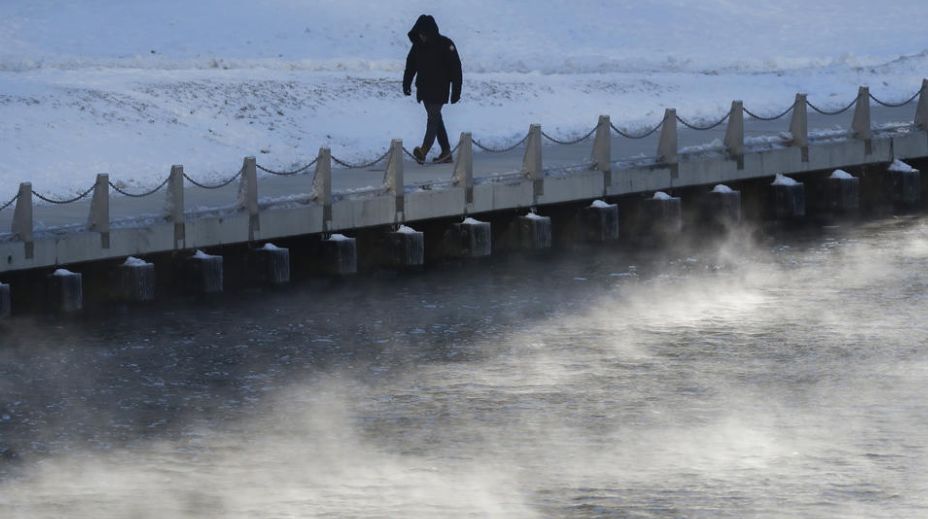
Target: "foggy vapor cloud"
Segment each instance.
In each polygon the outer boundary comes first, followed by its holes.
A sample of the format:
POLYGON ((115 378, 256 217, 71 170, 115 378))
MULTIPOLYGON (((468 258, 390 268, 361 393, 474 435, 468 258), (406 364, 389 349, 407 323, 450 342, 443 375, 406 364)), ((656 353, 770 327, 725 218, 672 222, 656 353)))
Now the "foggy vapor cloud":
POLYGON ((543 319, 526 321, 514 308, 500 334, 468 337, 466 360, 415 362, 374 381, 343 363, 307 382, 294 382, 260 404, 262 411, 243 420, 189 428, 183 438, 104 453, 81 451, 54 457, 32 466, 25 477, 0 485, 0 516, 26 517, 158 517, 348 516, 353 517, 508 517, 595 516, 600 512, 655 517, 891 517, 925 507, 928 414, 919 389, 928 381, 928 358, 919 348, 928 338, 924 320, 928 233, 923 223, 755 248, 733 240, 716 249, 658 259, 638 278, 603 270, 587 275, 603 287, 572 295, 543 319))

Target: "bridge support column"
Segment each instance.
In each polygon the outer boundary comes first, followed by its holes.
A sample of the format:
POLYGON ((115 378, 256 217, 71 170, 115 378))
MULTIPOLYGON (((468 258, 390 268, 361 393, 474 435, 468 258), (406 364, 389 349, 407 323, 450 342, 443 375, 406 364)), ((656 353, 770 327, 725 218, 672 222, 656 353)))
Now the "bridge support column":
POLYGON ((71 272, 65 269, 58 269, 47 277, 47 294, 51 312, 60 313, 74 313, 80 311, 83 307, 82 274, 71 272))
POLYGON ((357 241, 353 238, 347 237, 341 234, 333 234, 326 239, 322 241, 323 269, 326 273, 334 275, 345 275, 357 273, 358 254, 357 251, 357 241))
POLYGON ((510 233, 515 239, 515 244, 517 248, 530 251, 550 249, 552 245, 552 223, 550 217, 542 216, 530 211, 527 215, 517 217, 511 224, 510 233))
POLYGON ((599 243, 613 241, 619 239, 619 210, 617 204, 610 204, 600 200, 596 200, 589 206, 582 208, 579 214, 579 223, 583 229, 582 233, 586 241, 599 243))
POLYGON ((921 184, 920 171, 897 159, 889 166, 888 171, 890 178, 891 200, 896 210, 904 210, 911 209, 917 206, 921 198, 921 184))
POLYGON ((663 192, 656 192, 653 197, 642 201, 640 208, 641 213, 639 219, 642 225, 642 231, 646 236, 655 238, 662 239, 678 234, 682 229, 682 200, 678 197, 673 197, 663 192))
POLYGON ((713 190, 709 192, 704 201, 703 212, 704 220, 716 227, 728 228, 739 225, 742 219, 741 193, 732 189, 725 185, 720 184, 715 186, 713 190))
POLYGON ((492 250, 492 232, 490 223, 481 221, 468 217, 461 222, 453 224, 445 234, 443 248, 448 256, 463 258, 475 258, 491 256, 492 250))
POLYGON ((803 184, 789 177, 782 175, 777 175, 771 186, 773 215, 776 220, 791 220, 803 218, 805 215, 805 190, 803 184))
POLYGON ((860 207, 860 180, 846 172, 842 170, 835 170, 830 177, 826 180, 825 189, 825 206, 829 213, 838 216, 844 216, 856 213, 860 207))
POLYGON ((222 293, 224 288, 223 257, 214 255, 210 255, 198 250, 193 256, 186 258, 184 266, 185 273, 184 280, 187 291, 200 295, 222 293))
POLYGON ((117 268, 114 281, 114 291, 117 298, 122 301, 136 303, 154 301, 156 292, 156 273, 154 264, 130 256, 126 261, 117 268))
POLYGON ((252 281, 266 285, 276 286, 288 284, 290 280, 290 260, 289 249, 278 247, 271 243, 266 243, 263 247, 249 251, 249 273, 252 281))
POLYGON ((12 312, 11 309, 11 290, 10 285, 0 283, 0 320, 6 319, 10 317, 12 312))
POLYGON ((425 250, 424 233, 415 230, 405 225, 400 225, 396 231, 388 233, 386 242, 387 254, 387 261, 390 266, 396 268, 402 268, 422 266, 424 264, 425 250))

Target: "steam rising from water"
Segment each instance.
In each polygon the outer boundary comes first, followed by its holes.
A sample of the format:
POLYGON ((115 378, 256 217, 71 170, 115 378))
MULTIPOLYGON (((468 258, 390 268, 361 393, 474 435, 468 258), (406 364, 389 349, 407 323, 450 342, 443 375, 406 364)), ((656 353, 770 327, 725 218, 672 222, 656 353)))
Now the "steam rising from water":
MULTIPOLYGON (((928 506, 928 409, 922 396, 928 377, 928 323, 928 229, 923 221, 898 225, 885 222, 842 235, 748 251, 730 243, 711 253, 619 269, 616 255, 576 276, 577 264, 546 265, 533 273, 555 276, 544 287, 518 283, 506 301, 493 303, 477 294, 443 302, 468 328, 493 327, 492 334, 466 336, 440 360, 377 359, 360 371, 352 354, 260 399, 260 411, 231 419, 202 419, 170 437, 103 452, 80 449, 31 464, 23 477, 0 485, 0 515, 15 517, 336 517, 545 517, 549 516, 698 517, 890 517, 924 515, 928 506), (548 307, 537 320, 507 313, 500 324, 491 317, 514 307, 548 307)), ((416 327, 402 339, 423 347, 450 333, 447 323, 428 322, 422 309, 416 327)), ((345 338, 345 349, 372 348, 345 338)), ((427 297, 413 292, 405 302, 427 297)))

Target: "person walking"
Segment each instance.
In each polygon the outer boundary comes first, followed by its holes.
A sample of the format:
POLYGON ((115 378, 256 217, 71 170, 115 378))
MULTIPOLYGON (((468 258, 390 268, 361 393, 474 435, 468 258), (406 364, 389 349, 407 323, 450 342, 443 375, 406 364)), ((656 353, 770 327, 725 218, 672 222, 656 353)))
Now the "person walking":
POLYGON ((414 148, 413 154, 419 164, 423 164, 436 138, 441 149, 440 154, 432 161, 438 163, 451 163, 453 160, 451 147, 441 112, 444 104, 450 101, 453 105, 460 100, 462 87, 462 68, 457 48, 452 40, 440 34, 436 21, 429 15, 421 15, 408 34, 412 47, 407 57, 403 81, 403 91, 406 96, 412 95, 412 82, 415 77, 416 94, 417 102, 423 103, 427 113, 427 124, 422 146, 414 148))

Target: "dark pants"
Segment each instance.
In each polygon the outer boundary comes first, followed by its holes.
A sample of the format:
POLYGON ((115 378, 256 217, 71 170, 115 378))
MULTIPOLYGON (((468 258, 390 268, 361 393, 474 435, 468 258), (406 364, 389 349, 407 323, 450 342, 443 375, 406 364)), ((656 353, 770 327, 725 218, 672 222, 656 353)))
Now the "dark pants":
POLYGON ((446 129, 444 125, 441 112, 443 104, 434 104, 424 103, 428 115, 426 131, 423 142, 422 149, 425 153, 431 148, 437 136, 437 138, 443 154, 451 151, 450 143, 446 129))

